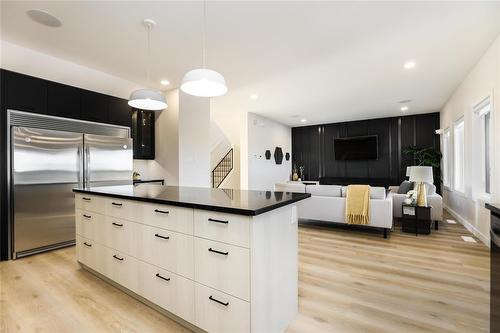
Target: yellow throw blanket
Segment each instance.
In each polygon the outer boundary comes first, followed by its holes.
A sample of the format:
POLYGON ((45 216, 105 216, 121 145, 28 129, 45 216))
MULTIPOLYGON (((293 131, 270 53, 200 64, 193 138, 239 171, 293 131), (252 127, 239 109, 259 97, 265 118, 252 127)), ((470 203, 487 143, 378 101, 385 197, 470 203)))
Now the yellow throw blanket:
POLYGON ((346 220, 348 224, 369 224, 370 220, 369 211, 370 185, 350 185, 347 187, 346 204, 346 220))

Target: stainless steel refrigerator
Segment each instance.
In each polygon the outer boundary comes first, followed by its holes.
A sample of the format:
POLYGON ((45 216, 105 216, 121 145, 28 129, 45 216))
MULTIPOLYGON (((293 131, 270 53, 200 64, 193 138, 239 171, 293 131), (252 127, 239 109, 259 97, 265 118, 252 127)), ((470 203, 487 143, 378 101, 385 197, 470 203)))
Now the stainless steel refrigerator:
POLYGON ((12 189, 13 245, 14 258, 74 244, 75 236, 74 195, 71 189, 82 186, 103 186, 132 184, 133 161, 132 140, 125 138, 22 127, 12 127, 11 132, 12 189))

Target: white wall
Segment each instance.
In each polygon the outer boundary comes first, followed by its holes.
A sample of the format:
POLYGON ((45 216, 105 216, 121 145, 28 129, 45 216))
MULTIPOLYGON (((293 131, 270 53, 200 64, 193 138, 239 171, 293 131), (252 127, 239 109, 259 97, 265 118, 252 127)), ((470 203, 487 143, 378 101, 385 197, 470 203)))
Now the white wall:
MULTIPOLYGON (((441 111, 441 128, 450 127, 453 136, 453 123, 463 115, 465 120, 465 194, 457 192, 450 188, 443 191, 445 205, 455 217, 484 242, 489 246, 489 212, 484 207, 485 200, 477 197, 474 188, 478 178, 477 164, 474 162, 478 148, 474 142, 473 107, 487 96, 492 96, 493 102, 493 156, 492 185, 491 202, 498 202, 500 198, 500 72, 500 35, 456 90, 441 111)), ((449 161, 453 165, 452 153, 449 161)))
POLYGON ((291 157, 287 162, 284 156, 281 166, 276 164, 274 158, 274 153, 275 147, 281 147, 284 155, 288 152, 291 156, 291 129, 290 127, 269 119, 252 113, 248 113, 247 118, 248 138, 246 155, 248 160, 246 175, 242 173, 242 177, 248 178, 241 183, 247 183, 248 189, 255 190, 273 190, 275 182, 280 182, 289 179, 291 170, 291 157), (266 150, 270 150, 272 155, 270 160, 266 160, 264 155, 266 150))
POLYGON ((180 91, 179 100, 178 132, 179 142, 179 185, 184 186, 207 187, 211 187, 210 150, 211 143, 210 136, 210 99, 190 96, 180 91))

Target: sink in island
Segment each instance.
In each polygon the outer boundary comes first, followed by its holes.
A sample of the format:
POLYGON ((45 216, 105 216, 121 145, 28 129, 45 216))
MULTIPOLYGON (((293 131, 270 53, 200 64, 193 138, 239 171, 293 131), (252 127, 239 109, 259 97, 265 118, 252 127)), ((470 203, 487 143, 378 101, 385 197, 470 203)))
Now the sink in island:
POLYGON ((296 202, 308 198, 311 194, 166 186, 128 185, 75 189, 77 259, 81 266, 149 305, 196 331, 219 332, 283 332, 294 318, 298 309, 298 236, 296 202))

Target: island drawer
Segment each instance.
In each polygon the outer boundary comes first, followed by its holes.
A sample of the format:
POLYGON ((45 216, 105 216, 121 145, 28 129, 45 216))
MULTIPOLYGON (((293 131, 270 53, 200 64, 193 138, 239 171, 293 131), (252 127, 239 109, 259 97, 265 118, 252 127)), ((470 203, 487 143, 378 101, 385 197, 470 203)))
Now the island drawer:
POLYGON ((75 211, 75 220, 76 234, 92 240, 95 239, 95 229, 97 225, 101 224, 104 220, 104 216, 100 214, 95 212, 77 209, 75 211))
POLYGON ((195 281, 222 291, 248 301, 250 297, 250 258, 249 249, 218 242, 203 239, 195 237, 194 255, 195 259, 195 281))
POLYGON ((95 240, 104 245, 130 255, 136 256, 137 250, 138 252, 137 236, 142 226, 136 223, 123 219, 109 216, 105 216, 103 221, 95 225, 95 240))
POLYGON ((194 232, 195 236, 209 239, 245 247, 250 247, 250 232, 251 218, 247 216, 242 216, 233 214, 229 214, 196 209, 194 212, 194 218, 195 222, 194 227, 194 232))
POLYGON ((102 258, 103 247, 92 240, 86 238, 76 234, 76 253, 77 261, 96 271, 102 272, 103 269, 102 258))
POLYGON ((104 213, 104 198, 102 197, 89 195, 87 194, 76 193, 75 196, 75 208, 81 209, 82 210, 96 212, 100 213, 104 213))
POLYGON ((194 281, 185 278, 166 270, 161 269, 153 265, 141 262, 141 280, 139 294, 152 302, 189 322, 194 323, 195 318, 194 293, 194 281))
POLYGON ((138 221, 142 223, 156 227, 170 230, 192 235, 193 233, 193 209, 191 208, 178 207, 166 205, 147 203, 138 203, 138 221))
POLYGON ((104 202, 105 206, 105 214, 109 216, 131 220, 136 220, 137 216, 137 203, 133 201, 129 200, 125 200, 117 198, 106 198, 104 202))
POLYGON ((247 302, 208 287, 196 283, 195 288, 195 325, 203 329, 208 332, 221 332, 232 333, 237 332, 239 333, 250 332, 250 304, 247 302))
POLYGON ((138 252, 137 257, 144 261, 192 279, 194 278, 194 237, 189 235, 159 228, 144 225, 140 225, 140 233, 138 233, 137 250, 138 252))
POLYGON ((103 267, 101 273, 112 280, 134 292, 138 293, 140 277, 141 273, 139 260, 136 259, 131 256, 124 253, 102 245, 103 250, 99 252, 103 257, 102 259, 103 267))

